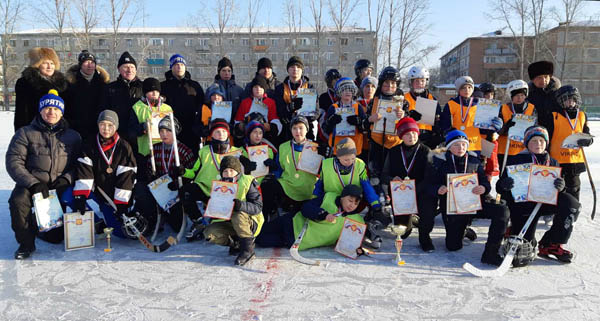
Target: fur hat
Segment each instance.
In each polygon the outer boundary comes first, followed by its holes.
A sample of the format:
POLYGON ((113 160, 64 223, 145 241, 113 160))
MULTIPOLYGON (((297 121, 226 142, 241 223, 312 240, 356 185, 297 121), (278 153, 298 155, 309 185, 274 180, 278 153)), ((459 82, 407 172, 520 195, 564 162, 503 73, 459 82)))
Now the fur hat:
POLYGON ((271 60, 270 59, 266 57, 263 57, 259 59, 257 65, 257 71, 261 71, 259 70, 265 68, 269 68, 273 69, 273 65, 271 60))
POLYGON ((150 77, 145 79, 142 85, 144 95, 145 94, 151 91, 157 90, 160 94, 161 90, 161 85, 159 80, 155 78, 150 77))
POLYGON ((417 133, 418 135, 419 133, 419 128, 417 123, 413 118, 409 117, 403 117, 396 125, 396 132, 398 136, 398 137, 402 138, 405 134, 412 131, 417 133))
POLYGON ((41 112, 44 108, 49 107, 54 107, 60 109, 63 114, 64 114, 64 102, 62 98, 58 96, 58 92, 56 90, 52 89, 50 91, 49 89, 48 94, 47 94, 41 97, 39 101, 39 107, 38 111, 41 112))
POLYGON ((118 130, 119 126, 119 121, 118 116, 115 111, 109 110, 108 109, 103 111, 99 114, 98 120, 97 118, 97 123, 99 123, 102 121, 106 121, 110 122, 115 126, 115 130, 118 130))
POLYGON ((28 54, 30 61, 30 67, 38 68, 44 60, 51 60, 55 66, 55 70, 60 70, 60 63, 59 58, 55 51, 51 48, 40 47, 36 47, 29 50, 28 54))
POLYGON ((357 151, 356 149, 356 145, 352 139, 347 137, 338 142, 335 147, 336 147, 336 156, 339 157, 352 154, 356 155, 357 151))
POLYGON ((241 174, 242 173, 240 160, 237 157, 229 155, 224 157, 223 158, 220 163, 220 173, 222 177, 223 175, 223 171, 228 168, 230 168, 234 170, 239 174, 241 174))
POLYGON ((538 76, 541 75, 548 75, 552 76, 554 71, 554 66, 552 62, 548 61, 539 61, 533 63, 528 66, 528 70, 529 78, 532 80, 538 76))
POLYGON ((455 129, 447 133, 445 143, 446 148, 449 149, 454 143, 461 142, 466 142, 468 148, 469 143, 468 136, 463 132, 459 130, 455 129))
POLYGON ((120 57, 118 61, 118 69, 121 65, 126 64, 133 64, 137 69, 137 64, 135 60, 131 55, 129 52, 125 51, 120 57))
POLYGON ((220 72, 222 68, 226 67, 230 67, 233 73, 233 67, 232 63, 230 59, 226 57, 223 57, 218 63, 218 72, 220 72))
POLYGON ((527 128, 524 134, 524 143, 526 147, 531 139, 536 136, 540 136, 541 137, 545 140, 547 145, 549 142, 549 135, 547 130, 544 126, 535 125, 527 128))
POLYGON ((268 89, 268 85, 267 80, 266 78, 262 76, 257 74, 255 78, 252 80, 251 84, 251 88, 258 85, 258 86, 262 87, 265 91, 268 89))
POLYGON ((292 56, 288 61, 287 63, 286 70, 290 68, 291 66, 295 65, 302 69, 304 69, 304 65, 302 60, 300 57, 296 56, 292 56))

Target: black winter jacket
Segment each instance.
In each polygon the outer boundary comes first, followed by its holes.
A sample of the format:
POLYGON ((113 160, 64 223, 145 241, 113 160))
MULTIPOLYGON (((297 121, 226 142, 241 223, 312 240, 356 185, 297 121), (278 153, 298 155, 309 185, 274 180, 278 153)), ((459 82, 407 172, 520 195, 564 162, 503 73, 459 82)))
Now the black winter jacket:
POLYGON ((127 140, 134 150, 137 150, 137 137, 127 137, 128 132, 127 125, 129 123, 130 111, 135 103, 143 96, 142 85, 142 81, 137 77, 130 81, 125 80, 119 75, 117 79, 106 86, 100 105, 100 111, 108 109, 116 112, 119 118, 119 127, 118 131, 121 137, 127 140))
POLYGON ((555 97, 556 91, 561 87, 561 83, 559 79, 555 77, 552 77, 547 87, 542 89, 536 87, 531 81, 529 84, 528 102, 534 104, 538 117, 538 124, 539 124, 547 128, 553 123, 552 118, 552 112, 560 111, 560 108, 555 97))
MULTIPOLYGON (((437 192, 441 186, 447 186, 447 174, 460 173, 477 173, 479 185, 485 186, 485 192, 482 196, 487 194, 491 191, 491 187, 478 156, 474 152, 469 152, 462 157, 454 157, 454 163, 452 159, 452 154, 449 150, 444 153, 440 152, 434 152, 432 165, 426 170, 425 181, 426 187, 423 191, 428 195, 434 197, 438 195, 437 192), (467 168, 465 172, 465 160, 468 154, 467 168)), ((445 208, 445 203, 443 205, 445 208)))

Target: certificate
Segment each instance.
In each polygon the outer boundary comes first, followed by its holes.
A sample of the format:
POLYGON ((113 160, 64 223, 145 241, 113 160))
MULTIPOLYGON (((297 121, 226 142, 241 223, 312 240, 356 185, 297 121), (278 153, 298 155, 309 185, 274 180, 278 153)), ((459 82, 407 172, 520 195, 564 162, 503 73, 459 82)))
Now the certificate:
POLYGON ((41 193, 34 194, 33 197, 34 209, 39 231, 44 232, 58 227, 63 226, 63 211, 57 195, 56 190, 50 190, 48 198, 44 199, 41 193))
POLYGON ((164 211, 168 211, 172 206, 178 202, 178 194, 177 190, 173 191, 168 188, 168 184, 172 182, 172 178, 167 174, 162 176, 151 182, 147 185, 151 193, 155 199, 157 203, 164 211))
POLYGON ((513 198, 515 202, 527 202, 527 198, 531 168, 531 162, 526 164, 520 164, 516 165, 506 166, 506 170, 509 177, 511 177, 514 181, 514 186, 511 191, 513 198))
POLYGON ((403 215, 418 214, 417 202, 416 195, 416 184, 414 178, 409 180, 403 180, 391 181, 390 184, 392 202, 393 214, 396 215, 403 215))
POLYGON ((350 125, 347 120, 348 117, 355 115, 355 110, 351 107, 346 107, 342 108, 337 108, 335 113, 342 117, 342 121, 335 126, 335 132, 336 136, 354 136, 356 133, 356 125, 350 125))
POLYGON ((477 105, 476 114, 474 120, 474 127, 485 129, 495 129, 492 125, 492 119, 498 117, 499 113, 499 110, 501 106, 501 102, 496 100, 479 98, 477 105))
POLYGON ((374 123, 373 132, 380 133, 384 133, 384 119, 385 121, 385 134, 395 134, 395 125, 398 119, 397 120, 396 110, 401 107, 400 103, 395 101, 389 100, 379 100, 377 108, 377 113, 383 117, 374 123))
POLYGON ((297 169, 314 175, 318 175, 321 163, 324 157, 317 153, 318 148, 318 144, 313 142, 306 142, 300 155, 298 160, 297 169))
POLYGON ((481 142, 481 155, 487 158, 489 158, 491 157, 493 153, 495 148, 496 148, 496 144, 492 143, 485 139, 482 139, 481 142))
POLYGON ((457 173, 453 173, 455 174, 447 174, 447 190, 448 190, 446 194, 447 195, 446 200, 446 211, 447 215, 454 215, 458 214, 462 215, 467 214, 476 214, 476 212, 463 213, 459 213, 457 212, 455 202, 453 190, 451 182, 452 179, 466 174, 457 173))
POLYGON ((561 175, 561 167, 554 167, 538 165, 533 164, 531 167, 531 173, 529 181, 529 186, 527 198, 528 201, 536 202, 554 205, 557 205, 558 190, 554 187, 554 180, 561 175))
POLYGON ((580 139, 586 139, 593 138, 594 136, 590 134, 582 133, 573 133, 564 139, 561 146, 563 148, 574 149, 578 149, 580 148, 576 142, 580 139))
POLYGON ((342 229, 334 250, 339 253, 350 258, 355 259, 358 257, 356 250, 361 246, 366 230, 366 224, 347 218, 344 219, 344 220, 342 229))
POLYGON ((231 122, 232 110, 232 102, 230 101, 223 101, 219 102, 213 102, 211 109, 211 122, 215 119, 221 118, 225 120, 227 123, 231 122))
POLYGON ((261 101, 254 98, 250 109, 247 115, 256 112, 262 114, 266 122, 267 121, 268 121, 268 106, 261 101))
POLYGON ((317 116, 317 94, 315 88, 298 88, 296 98, 303 98, 302 106, 297 113, 299 115, 313 117, 317 116))
POLYGON ((258 145, 256 146, 248 146, 247 151, 250 161, 256 162, 256 170, 250 172, 251 175, 256 178, 266 176, 269 172, 269 167, 264 165, 264 161, 269 158, 269 152, 268 154, 269 149, 268 145, 258 145))
POLYGON ((512 119, 516 124, 509 129, 508 134, 508 139, 519 142, 524 143, 524 134, 526 129, 536 124, 536 117, 523 114, 515 114, 512 119))
POLYGON ((234 200, 237 194, 238 184, 220 181, 213 181, 210 197, 205 211, 204 216, 224 220, 230 220, 233 212, 234 200))
POLYGON ((438 102, 435 100, 427 99, 419 96, 416 101, 415 110, 421 114, 421 118, 417 123, 423 124, 434 125, 437 107, 438 102))
POLYGON ((87 211, 82 216, 79 212, 71 213, 64 213, 64 228, 65 250, 68 251, 74 250, 94 247, 95 243, 94 215, 94 211, 87 211))
POLYGON ((150 134, 152 138, 152 142, 154 143, 161 142, 158 125, 159 127, 159 122, 165 117, 172 114, 169 112, 159 112, 153 111, 151 115, 150 124, 151 131, 150 134))
POLYGON ((464 214, 478 211, 482 209, 481 199, 480 195, 473 193, 472 189, 479 185, 477 174, 473 173, 474 174, 465 174, 451 179, 454 200, 457 214, 464 214))

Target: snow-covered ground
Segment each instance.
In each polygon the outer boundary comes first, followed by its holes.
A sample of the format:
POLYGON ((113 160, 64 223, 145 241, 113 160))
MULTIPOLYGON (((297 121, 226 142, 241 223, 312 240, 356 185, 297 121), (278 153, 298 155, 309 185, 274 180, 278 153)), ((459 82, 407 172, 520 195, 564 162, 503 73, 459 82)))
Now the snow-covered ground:
MULTIPOLYGON (((303 256, 321 259, 321 266, 305 266, 291 259, 286 249, 257 249, 257 258, 243 268, 232 267, 233 257, 227 255, 227 249, 202 242, 180 244, 163 253, 152 253, 133 240, 114 240, 112 253, 102 252, 107 242, 98 236, 95 248, 69 252, 64 251, 63 245, 52 245, 39 240, 32 259, 16 262, 12 256, 17 247, 11 227, 7 201, 14 184, 5 171, 4 155, 12 134, 12 113, 0 111, 0 124, 4 129, 0 135, 0 226, 0 319, 5 320, 329 320, 415 320, 419 319, 440 320, 600 320, 600 266, 598 220, 590 221, 592 194, 586 174, 581 176, 583 209, 568 247, 577 253, 574 263, 566 265, 538 258, 528 267, 511 270, 500 279, 482 279, 471 276, 460 267, 468 261, 480 267, 479 259, 483 249, 487 231, 485 220, 475 223, 480 238, 457 253, 444 250, 444 229, 439 216, 432 236, 437 251, 427 255, 420 250, 415 232, 405 241, 403 252, 404 266, 395 266, 392 233, 386 233, 382 253, 373 258, 362 257, 355 261, 341 256, 328 247, 303 252, 303 256)), ((593 173, 600 173, 600 149, 598 142, 586 151, 593 173)), ((592 122, 592 134, 600 134, 600 122, 592 122)), ((546 227, 540 222, 539 238, 546 227)))

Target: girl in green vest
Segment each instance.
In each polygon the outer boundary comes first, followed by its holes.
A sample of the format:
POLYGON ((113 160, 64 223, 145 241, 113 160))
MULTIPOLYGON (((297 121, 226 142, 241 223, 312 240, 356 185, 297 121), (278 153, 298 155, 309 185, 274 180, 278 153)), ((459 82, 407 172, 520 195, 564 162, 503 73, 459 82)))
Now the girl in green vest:
POLYGON ((204 235, 207 241, 216 244, 230 247, 229 252, 230 255, 238 254, 234 265, 244 265, 255 256, 254 247, 254 237, 259 234, 264 221, 262 213, 262 201, 257 182, 253 177, 242 173, 241 163, 237 157, 231 156, 225 156, 221 162, 221 166, 220 170, 221 180, 238 184, 237 196, 234 200, 233 211, 230 221, 214 220, 204 231, 204 235))

